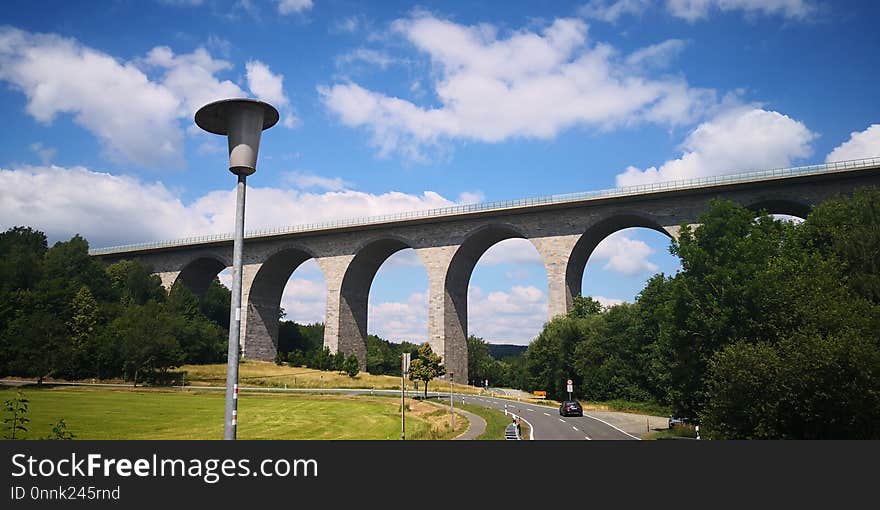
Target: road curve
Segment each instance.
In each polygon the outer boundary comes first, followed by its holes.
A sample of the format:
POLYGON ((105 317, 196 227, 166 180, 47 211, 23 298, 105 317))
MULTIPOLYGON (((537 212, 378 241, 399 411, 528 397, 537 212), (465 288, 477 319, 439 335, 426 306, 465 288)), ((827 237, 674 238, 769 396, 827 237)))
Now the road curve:
POLYGON ((532 426, 533 438, 537 440, 636 440, 640 438, 627 433, 622 430, 587 413, 582 417, 563 417, 559 415, 557 408, 477 395, 456 396, 456 401, 479 405, 490 408, 507 411, 521 417, 532 426))

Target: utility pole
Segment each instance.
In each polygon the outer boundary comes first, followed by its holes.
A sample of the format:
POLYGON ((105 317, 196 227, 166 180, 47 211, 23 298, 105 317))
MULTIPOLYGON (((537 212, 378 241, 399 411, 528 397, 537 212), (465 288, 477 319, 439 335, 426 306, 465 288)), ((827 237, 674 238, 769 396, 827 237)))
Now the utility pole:
POLYGON ((405 351, 402 355, 402 362, 401 369, 402 367, 401 382, 401 439, 405 441, 405 378, 407 374, 410 363, 411 353, 405 351))

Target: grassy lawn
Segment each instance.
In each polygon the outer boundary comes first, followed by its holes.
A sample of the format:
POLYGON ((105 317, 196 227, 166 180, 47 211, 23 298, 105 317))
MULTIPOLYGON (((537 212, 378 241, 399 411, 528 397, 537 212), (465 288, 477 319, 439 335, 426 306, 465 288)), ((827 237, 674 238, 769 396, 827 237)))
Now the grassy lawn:
MULTIPOLYGON (((224 393, 216 391, 143 389, 72 388, 68 387, 44 388, 26 387, 23 394, 30 400, 27 416, 30 420, 25 437, 29 439, 45 438, 59 419, 64 418, 69 429, 79 439, 221 439, 224 410, 224 393)), ((265 394, 242 393, 239 402, 238 438, 243 439, 343 439, 392 440, 400 438, 400 399, 363 396, 265 394)), ((467 426, 465 421, 452 432, 445 414, 429 404, 407 399, 407 439, 448 439, 462 432, 467 426)), ((15 397, 15 389, 0 389, 0 402, 15 397)))
MULTIPOLYGON (((484 418, 487 423, 486 431, 476 439, 481 440, 505 440, 505 430, 508 424, 512 422, 512 418, 506 415, 501 411, 480 406, 475 404, 463 403, 455 403, 455 408, 460 408, 478 415, 484 418)), ((526 433, 525 425, 523 422, 522 427, 523 432, 526 433)))
MULTIPOLYGON (((251 386, 301 388, 355 388, 400 389, 400 377, 380 375, 372 375, 362 371, 354 379, 335 371, 323 371, 301 367, 294 367, 267 362, 247 360, 239 366, 239 385, 244 386, 251 386)), ((186 383, 193 386, 204 385, 225 385, 226 377, 226 364, 213 364, 209 365, 184 365, 177 370, 186 372, 186 383)), ((449 391, 449 382, 438 381, 429 384, 429 391, 449 391)), ((455 384, 455 393, 478 393, 480 389, 465 385, 455 384)), ((407 380, 407 390, 412 389, 412 382, 407 380)), ((420 390, 424 389, 420 382, 420 390)))

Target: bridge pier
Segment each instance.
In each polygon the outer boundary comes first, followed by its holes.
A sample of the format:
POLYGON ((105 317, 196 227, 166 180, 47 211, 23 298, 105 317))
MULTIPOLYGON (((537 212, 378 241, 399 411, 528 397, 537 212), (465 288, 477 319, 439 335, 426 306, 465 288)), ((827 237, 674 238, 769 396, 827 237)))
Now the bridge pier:
POLYGON ((548 283, 548 321, 557 316, 567 314, 571 308, 574 297, 581 293, 581 281, 571 282, 567 277, 568 264, 575 246, 582 236, 576 234, 571 235, 534 238, 530 240, 541 256, 546 270, 548 283))
POLYGON ((441 355, 446 371, 454 373, 454 380, 467 382, 468 375, 467 352, 467 283, 450 286, 447 281, 448 271, 457 246, 440 246, 442 247, 422 248, 416 250, 427 272, 429 285, 428 342, 434 352, 441 355), (462 302, 464 307, 460 309, 462 302))

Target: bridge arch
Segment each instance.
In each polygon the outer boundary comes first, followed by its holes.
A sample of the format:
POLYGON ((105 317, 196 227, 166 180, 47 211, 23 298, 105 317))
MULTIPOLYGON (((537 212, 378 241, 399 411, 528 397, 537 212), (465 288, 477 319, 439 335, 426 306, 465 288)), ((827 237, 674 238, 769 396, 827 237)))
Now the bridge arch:
POLYGON ((195 295, 202 298, 213 280, 225 269, 231 266, 231 262, 219 255, 213 254, 206 254, 193 259, 185 264, 175 279, 172 285, 182 284, 195 295))
POLYGON ((784 215, 797 217, 802 220, 806 219, 812 208, 811 205, 798 200, 783 198, 776 198, 772 199, 764 199, 749 203, 746 207, 750 210, 756 213, 764 211, 772 215, 784 215))
MULTIPOLYGON (((394 235, 384 235, 368 239, 359 245, 347 266, 339 286, 338 303, 338 311, 334 327, 325 328, 325 345, 336 351, 347 355, 354 354, 358 359, 362 371, 366 369, 367 354, 366 345, 368 320, 369 294, 376 274, 385 261, 399 251, 414 247, 410 240, 394 235)), ((327 321, 331 320, 330 313, 327 321)))
POLYGON ((274 359, 277 353, 281 302, 284 289, 295 270, 305 262, 316 257, 309 249, 296 244, 285 244, 271 251, 265 261, 259 267, 244 291, 247 303, 244 332, 244 354, 246 358, 269 360, 274 359))
POLYGON ((467 365, 468 353, 467 348, 468 326, 468 289, 473 271, 481 257, 493 246, 502 241, 510 239, 528 239, 524 232, 511 224, 494 222, 482 225, 468 232, 452 256, 446 271, 443 288, 443 345, 432 345, 436 351, 442 354, 447 370, 454 373, 456 381, 467 382, 469 376, 467 365))
POLYGON ((647 228, 658 232, 670 238, 673 236, 655 219, 651 216, 635 212, 624 212, 610 215, 596 222, 585 231, 574 246, 568 260, 565 274, 567 306, 571 306, 571 299, 582 294, 582 285, 585 269, 590 257, 602 241, 616 232, 630 228, 647 228))

